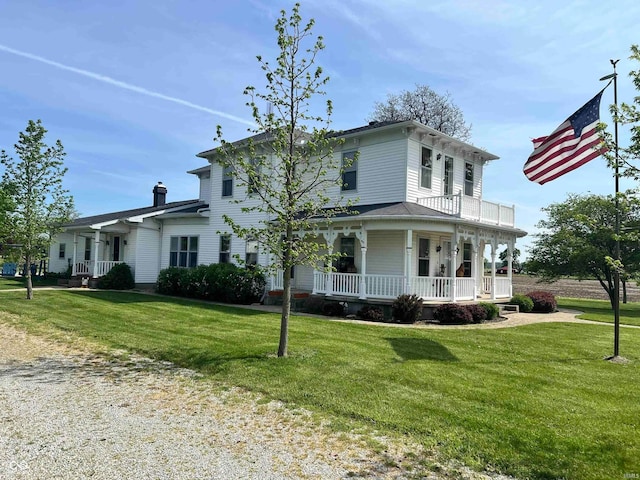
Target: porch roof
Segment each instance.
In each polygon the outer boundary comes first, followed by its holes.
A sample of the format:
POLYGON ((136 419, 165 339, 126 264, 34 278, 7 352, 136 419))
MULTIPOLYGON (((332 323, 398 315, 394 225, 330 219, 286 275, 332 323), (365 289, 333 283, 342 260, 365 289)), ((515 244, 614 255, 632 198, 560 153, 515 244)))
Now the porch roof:
POLYGON ((158 206, 153 206, 134 209, 78 218, 71 222, 64 225, 65 229, 74 229, 99 226, 113 224, 123 220, 138 219, 141 217, 154 216, 171 212, 190 213, 209 206, 205 202, 197 199, 173 202, 158 206))

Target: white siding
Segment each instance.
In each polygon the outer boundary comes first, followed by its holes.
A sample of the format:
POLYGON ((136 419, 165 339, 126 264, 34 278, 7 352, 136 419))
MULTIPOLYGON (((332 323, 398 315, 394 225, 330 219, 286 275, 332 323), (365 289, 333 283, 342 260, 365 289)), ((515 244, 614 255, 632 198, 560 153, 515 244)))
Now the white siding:
POLYGON ((401 230, 395 231, 369 231, 367 242, 367 273, 371 274, 390 275, 403 275, 404 271, 404 257, 406 232, 401 230))
POLYGON ((212 202, 211 201, 211 181, 209 173, 199 174, 200 183, 199 194, 199 199, 208 203, 212 202))
POLYGON ((177 219, 165 220, 162 231, 161 251, 158 253, 161 255, 160 264, 160 269, 164 269, 169 266, 170 248, 170 240, 172 236, 199 236, 198 247, 198 265, 216 263, 217 259, 213 260, 212 255, 212 242, 209 233, 210 229, 206 222, 206 218, 185 218, 183 219, 177 219))
POLYGON ((156 283, 159 270, 160 234, 160 230, 155 222, 146 221, 140 227, 138 225, 135 246, 135 274, 134 278, 136 283, 156 283))
POLYGON ((122 236, 123 242, 120 248, 122 253, 122 260, 129 265, 132 270, 135 280, 136 268, 136 257, 137 235, 137 229, 132 228, 130 232, 122 236), (124 241, 126 241, 128 245, 124 245, 124 241))
MULTIPOLYGON (((72 233, 61 233, 55 237, 53 242, 50 247, 48 271, 58 273, 65 273, 73 258, 73 248, 74 246, 72 233), (65 258, 59 258, 60 248, 60 243, 65 244, 65 258)), ((84 254, 84 247, 83 247, 82 254, 84 254)))
POLYGON ((342 195, 346 200, 357 200, 357 204, 363 205, 381 203, 404 201, 406 196, 406 180, 407 138, 397 132, 395 135, 387 134, 372 138, 367 136, 358 142, 347 140, 341 150, 334 153, 339 164, 342 158, 342 152, 359 151, 359 156, 357 163, 357 189, 353 191, 342 191, 336 186, 330 190, 330 195, 337 199, 342 195))

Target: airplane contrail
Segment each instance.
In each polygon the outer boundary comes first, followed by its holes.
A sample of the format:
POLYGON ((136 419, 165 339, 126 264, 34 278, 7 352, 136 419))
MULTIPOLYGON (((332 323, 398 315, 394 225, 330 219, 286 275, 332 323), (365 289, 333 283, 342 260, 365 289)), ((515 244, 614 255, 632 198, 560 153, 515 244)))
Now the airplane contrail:
POLYGON ((145 88, 134 85, 100 74, 66 65, 43 57, 11 48, 4 45, 0 44, 0 50, 9 53, 81 75, 105 83, 127 90, 174 103, 240 123, 251 126, 255 126, 255 123, 239 117, 223 112, 205 107, 185 100, 149 90, 145 88))

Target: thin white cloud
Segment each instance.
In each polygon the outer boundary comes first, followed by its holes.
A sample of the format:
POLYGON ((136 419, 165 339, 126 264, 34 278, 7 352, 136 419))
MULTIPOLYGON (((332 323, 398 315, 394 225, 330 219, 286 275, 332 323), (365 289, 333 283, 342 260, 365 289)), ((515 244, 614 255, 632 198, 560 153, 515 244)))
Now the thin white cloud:
POLYGON ((230 120, 250 126, 256 126, 253 122, 227 113, 205 107, 179 98, 173 97, 141 87, 117 80, 104 75, 73 67, 26 52, 14 49, 0 44, 0 50, 9 53, 74 73, 127 90, 151 97, 156 98, 181 105, 186 107, 230 120))

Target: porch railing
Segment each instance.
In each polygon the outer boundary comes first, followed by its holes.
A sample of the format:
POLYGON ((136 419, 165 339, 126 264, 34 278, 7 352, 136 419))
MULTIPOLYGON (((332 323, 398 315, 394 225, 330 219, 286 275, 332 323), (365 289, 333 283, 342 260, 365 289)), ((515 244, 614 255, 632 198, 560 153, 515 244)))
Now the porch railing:
MULTIPOLYGON (((512 284, 509 278, 500 277, 496 277, 496 287, 495 298, 510 298, 512 295, 512 284)), ((491 281, 492 277, 486 275, 483 279, 483 293, 490 294, 492 293, 492 283, 491 281)))
POLYGON ((115 265, 120 264, 125 262, 121 261, 98 261, 94 273, 94 261, 88 261, 84 260, 82 261, 76 262, 72 269, 72 275, 75 276, 84 275, 88 275, 96 277, 100 277, 106 275, 115 265))
POLYGON ((515 207, 509 206, 487 201, 472 197, 466 196, 461 193, 454 195, 449 195, 418 198, 417 203, 426 207, 445 213, 462 218, 471 219, 484 223, 508 226, 515 226, 515 207))

